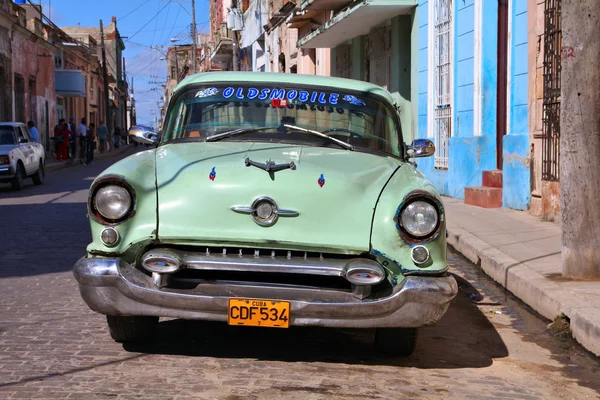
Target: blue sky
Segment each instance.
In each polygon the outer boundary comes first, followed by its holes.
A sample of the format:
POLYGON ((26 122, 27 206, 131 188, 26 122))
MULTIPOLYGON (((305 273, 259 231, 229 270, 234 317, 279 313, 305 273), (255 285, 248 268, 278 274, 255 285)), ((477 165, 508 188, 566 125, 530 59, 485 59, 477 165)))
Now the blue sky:
MULTIPOLYGON (((162 53, 149 47, 154 46, 164 46, 163 51, 170 45, 172 36, 179 38, 178 44, 191 43, 191 0, 41 0, 44 12, 57 26, 98 26, 101 18, 105 25, 110 23, 112 15, 117 17, 117 26, 121 35, 129 38, 124 39, 126 48, 124 53, 129 84, 133 76, 137 111, 137 122, 154 124, 153 110, 159 112, 158 101, 164 93, 159 84, 149 84, 150 80, 164 82, 167 75, 166 62, 160 60, 162 53)), ((198 33, 209 33, 209 0, 196 0, 196 21, 198 33)), ((40 0, 31 0, 35 3, 40 3, 40 0)))

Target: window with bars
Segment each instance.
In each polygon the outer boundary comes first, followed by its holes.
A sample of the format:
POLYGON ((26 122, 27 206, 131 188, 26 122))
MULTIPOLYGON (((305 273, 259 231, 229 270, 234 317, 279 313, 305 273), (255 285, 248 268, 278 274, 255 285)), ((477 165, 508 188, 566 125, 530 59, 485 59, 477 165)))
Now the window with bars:
POLYGON ((377 30, 371 33, 368 38, 370 55, 369 58, 369 81, 386 89, 390 89, 391 55, 391 31, 388 26, 377 30))
POLYGON ((561 56, 562 42, 561 19, 561 0, 545 0, 544 25, 544 51, 543 74, 543 102, 542 137, 542 179, 546 181, 558 181, 560 174, 559 156, 561 93, 561 56))
POLYGON ((433 122, 434 138, 436 149, 434 159, 435 168, 448 169, 448 139, 451 135, 452 130, 451 123, 452 108, 451 89, 451 64, 452 40, 451 35, 452 13, 452 0, 434 0, 434 42, 433 75, 434 89, 433 102, 433 122))
POLYGON ((352 63, 351 54, 351 47, 348 45, 344 45, 337 48, 336 53, 336 76, 344 78, 351 78, 352 63))

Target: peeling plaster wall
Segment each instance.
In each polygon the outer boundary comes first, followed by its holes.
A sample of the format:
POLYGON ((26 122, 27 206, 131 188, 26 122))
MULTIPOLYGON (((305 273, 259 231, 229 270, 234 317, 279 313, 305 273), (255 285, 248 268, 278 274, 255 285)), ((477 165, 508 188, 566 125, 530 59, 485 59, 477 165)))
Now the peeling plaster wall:
MULTIPOLYGON (((13 74, 18 74, 22 76, 24 81, 24 104, 15 104, 15 111, 19 106, 24 108, 25 120, 17 122, 27 123, 30 118, 34 121, 39 132, 41 141, 45 146, 56 121, 56 105, 54 67, 53 54, 43 46, 33 42, 17 33, 14 37, 12 43, 13 49, 19 49, 17 54, 12 59, 12 66, 13 74), (29 84, 30 79, 35 79, 35 97, 31 99, 29 84), (46 113, 46 102, 48 102, 48 113, 46 113)), ((14 99, 18 97, 13 89, 14 99)))
MULTIPOLYGON (((453 120, 451 136, 448 140, 449 146, 449 168, 445 170, 434 168, 434 157, 417 159, 418 166, 442 194, 464 200, 464 188, 482 185, 482 171, 496 169, 497 87, 498 3, 494 1, 480 0, 453 1, 454 48, 453 53, 453 120), (481 1, 481 36, 475 37, 475 1, 481 1), (481 70, 479 98, 475 91, 476 68, 481 70), (475 102, 479 102, 481 115, 479 127, 475 125, 475 102), (475 58, 475 45, 480 45, 480 59, 475 58)), ((511 43, 512 56, 509 72, 512 84, 508 91, 510 98, 510 130, 504 138, 504 173, 503 206, 511 208, 526 209, 529 203, 529 177, 527 119, 527 57, 521 53, 527 48, 527 0, 512 0, 512 15, 510 21, 520 27, 513 26, 511 43)), ((429 76, 429 47, 433 38, 429 38, 430 30, 429 0, 419 0, 416 14, 417 34, 417 88, 413 105, 416 109, 416 137, 433 139, 434 130, 429 117, 433 109, 429 76)))
POLYGON ((528 57, 529 61, 528 71, 529 75, 529 115, 530 149, 532 159, 530 165, 532 191, 529 211, 532 215, 539 216, 544 220, 553 221, 560 221, 560 182, 542 181, 542 172, 543 96, 543 74, 544 52, 544 20, 545 4, 544 0, 528 0, 529 9, 528 13, 529 29, 528 57))

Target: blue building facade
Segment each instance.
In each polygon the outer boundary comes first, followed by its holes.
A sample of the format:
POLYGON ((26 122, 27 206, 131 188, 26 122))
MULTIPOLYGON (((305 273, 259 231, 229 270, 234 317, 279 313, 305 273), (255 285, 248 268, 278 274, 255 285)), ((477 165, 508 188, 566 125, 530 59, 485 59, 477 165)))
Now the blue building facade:
POLYGON ((481 187, 484 170, 502 174, 501 207, 525 210, 529 205, 531 192, 530 185, 528 111, 528 31, 527 0, 419 0, 416 12, 418 31, 416 44, 418 51, 416 137, 432 139, 436 146, 436 156, 418 160, 418 165, 443 195, 465 199, 465 189, 481 187))

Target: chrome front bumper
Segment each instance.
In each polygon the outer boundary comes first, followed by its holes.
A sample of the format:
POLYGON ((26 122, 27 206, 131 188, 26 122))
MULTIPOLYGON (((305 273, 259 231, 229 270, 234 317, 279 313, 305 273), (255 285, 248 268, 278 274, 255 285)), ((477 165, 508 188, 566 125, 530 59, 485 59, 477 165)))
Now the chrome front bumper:
POLYGON ((118 258, 88 258, 84 257, 74 265, 74 275, 79 284, 81 295, 88 306, 93 310, 106 315, 141 315, 217 321, 227 321, 228 305, 229 298, 244 298, 282 300, 290 301, 290 325, 359 328, 390 327, 418 327, 436 322, 443 316, 458 290, 454 277, 407 277, 402 284, 395 286, 388 297, 362 300, 349 297, 332 296, 315 290, 303 292, 293 288, 230 284, 208 285, 199 292, 174 289, 158 289, 151 278, 118 258))

